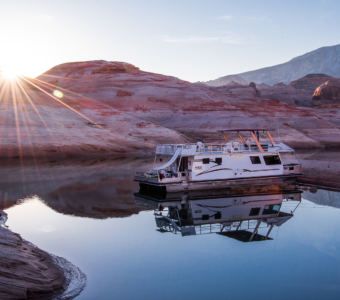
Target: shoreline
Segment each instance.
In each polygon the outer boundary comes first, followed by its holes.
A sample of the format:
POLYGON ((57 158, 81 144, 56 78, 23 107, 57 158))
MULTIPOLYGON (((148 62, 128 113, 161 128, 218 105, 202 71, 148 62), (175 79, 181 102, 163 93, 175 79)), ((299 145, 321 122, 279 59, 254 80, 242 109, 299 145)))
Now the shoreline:
MULTIPOLYGON (((114 155, 100 153, 96 155, 95 154, 87 155, 76 155, 65 157, 56 156, 50 157, 40 157, 37 159, 30 157, 20 159, 16 158, 6 158, 0 157, 0 161, 3 168, 10 167, 31 167, 38 169, 39 167, 68 166, 76 165, 80 167, 106 163, 110 164, 111 163, 122 165, 126 164, 129 165, 134 161, 140 161, 138 168, 142 169, 142 165, 147 165, 148 167, 153 160, 153 155, 150 153, 146 154, 125 152, 124 155, 114 155)), ((317 186, 321 188, 340 189, 340 182, 336 180, 340 177, 340 152, 338 148, 327 149, 297 149, 296 154, 298 159, 302 165, 303 174, 297 181, 298 183, 317 186)))
MULTIPOLYGON (((2 145, 0 152, 0 160, 1 162, 9 160, 13 161, 30 160, 65 160, 98 159, 109 158, 113 159, 126 158, 149 158, 154 156, 155 147, 152 148, 148 147, 143 148, 137 147, 133 149, 129 148, 123 150, 111 147, 95 149, 88 144, 80 145, 56 146, 55 145, 34 147, 34 146, 22 145, 20 152, 17 146, 2 145)), ((340 143, 332 143, 320 145, 312 145, 308 144, 303 147, 297 140, 296 145, 294 142, 288 143, 297 153, 308 153, 324 151, 329 152, 340 151, 340 143)), ((218 141, 215 143, 223 143, 223 141, 218 141)))
MULTIPOLYGON (((340 182, 335 179, 340 178, 340 152, 338 148, 332 148, 330 149, 296 149, 296 154, 298 159, 302 165, 303 174, 297 181, 298 183, 315 186, 321 188, 340 189, 340 182)), ((22 167, 32 167, 36 168, 50 166, 68 166, 72 165, 83 166, 88 166, 98 164, 116 162, 120 165, 125 164, 130 164, 134 161, 143 161, 140 165, 149 165, 153 160, 153 156, 150 152, 146 154, 125 152, 124 155, 102 154, 104 153, 85 155, 78 155, 59 157, 61 156, 45 157, 40 157, 37 159, 30 157, 20 159, 16 158, 4 158, 0 156, 2 167, 11 167, 15 166, 22 167)))
POLYGON ((18 234, 13 232, 4 225, 7 218, 6 213, 0 210, 0 299, 28 299, 32 298, 47 299, 69 299, 78 295, 84 289, 86 282, 86 276, 82 273, 80 269, 73 265, 65 259, 52 255, 29 242, 25 240, 18 234))

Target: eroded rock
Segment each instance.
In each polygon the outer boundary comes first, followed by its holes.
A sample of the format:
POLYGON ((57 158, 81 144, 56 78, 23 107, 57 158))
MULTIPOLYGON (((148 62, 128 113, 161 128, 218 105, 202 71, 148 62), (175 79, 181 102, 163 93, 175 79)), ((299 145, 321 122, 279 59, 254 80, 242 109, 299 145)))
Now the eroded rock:
MULTIPOLYGON (((57 294, 61 294, 66 287, 67 283, 63 270, 56 264, 52 256, 24 240, 19 235, 12 232, 0 224, 0 299, 25 299, 44 296, 45 299, 57 294)), ((4 219, 4 212, 0 211, 1 223, 4 219)))
POLYGON ((340 79, 333 79, 335 78, 328 80, 324 83, 317 87, 313 95, 313 100, 340 101, 340 79))

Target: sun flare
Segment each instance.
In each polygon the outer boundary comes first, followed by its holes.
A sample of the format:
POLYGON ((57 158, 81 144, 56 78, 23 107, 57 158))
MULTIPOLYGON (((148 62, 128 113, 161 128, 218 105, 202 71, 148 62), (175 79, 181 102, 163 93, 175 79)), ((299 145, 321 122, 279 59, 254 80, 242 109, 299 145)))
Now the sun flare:
POLYGON ((13 81, 17 79, 22 75, 20 63, 11 62, 7 62, 5 63, 0 64, 0 76, 4 79, 9 81, 13 81))
POLYGON ((15 80, 20 76, 19 72, 18 72, 13 69, 3 69, 1 72, 2 77, 7 80, 15 80))

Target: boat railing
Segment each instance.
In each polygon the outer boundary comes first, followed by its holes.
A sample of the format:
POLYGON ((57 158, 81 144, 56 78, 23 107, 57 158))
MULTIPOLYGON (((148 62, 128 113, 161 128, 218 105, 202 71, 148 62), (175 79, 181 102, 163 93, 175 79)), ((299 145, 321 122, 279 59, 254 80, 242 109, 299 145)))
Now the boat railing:
MULTIPOLYGON (((232 141, 225 144, 205 144, 201 143, 193 144, 160 144, 156 146, 156 154, 161 155, 173 155, 177 149, 181 148, 181 155, 184 156, 194 155, 197 153, 220 153, 243 152, 259 152, 260 150, 255 143, 244 143, 236 142, 232 141)), ((260 143, 262 148, 264 152, 279 151, 292 151, 292 149, 284 144, 280 143, 276 143, 273 145, 270 143, 260 143)))
POLYGON ((266 222, 261 222, 262 218, 253 219, 237 221, 223 222, 214 222, 202 224, 197 224, 185 225, 179 226, 180 220, 179 215, 178 218, 172 219, 169 214, 169 210, 162 210, 164 211, 155 210, 154 213, 155 217, 158 218, 162 217, 164 222, 160 222, 160 220, 156 220, 156 224, 158 228, 164 231, 176 233, 181 232, 183 236, 190 235, 202 235, 216 233, 244 231, 248 231, 251 235, 248 241, 252 241, 256 233, 260 230, 265 232, 264 239, 268 239, 270 233, 274 225, 267 224, 266 222))
POLYGON ((194 154, 196 150, 196 144, 160 144, 156 146, 156 154, 169 155, 173 155, 179 147, 182 151, 182 154, 190 154, 190 153, 194 154))
POLYGON ((144 172, 135 172, 135 178, 141 180, 145 181, 144 180, 155 183, 168 183, 181 181, 183 177, 187 178, 187 174, 180 172, 174 173, 168 172, 164 172, 164 170, 160 170, 154 171, 156 170, 150 170, 152 171, 144 172))

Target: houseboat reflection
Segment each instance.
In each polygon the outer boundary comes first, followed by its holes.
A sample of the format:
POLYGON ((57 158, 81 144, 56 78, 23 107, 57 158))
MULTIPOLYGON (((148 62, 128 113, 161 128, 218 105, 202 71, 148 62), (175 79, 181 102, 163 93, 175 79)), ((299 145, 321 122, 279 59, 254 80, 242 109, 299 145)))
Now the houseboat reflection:
POLYGON ((280 226, 292 218, 295 211, 301 201, 301 191, 297 190, 291 190, 273 194, 262 194, 240 195, 233 196, 220 194, 209 195, 207 191, 202 195, 198 193, 192 194, 174 194, 168 193, 166 198, 161 200, 149 195, 135 194, 136 201, 142 201, 147 203, 153 209, 157 228, 161 232, 166 232, 179 233, 183 236, 214 233, 233 238, 245 242, 265 240, 271 239, 270 234, 274 226, 280 226))

